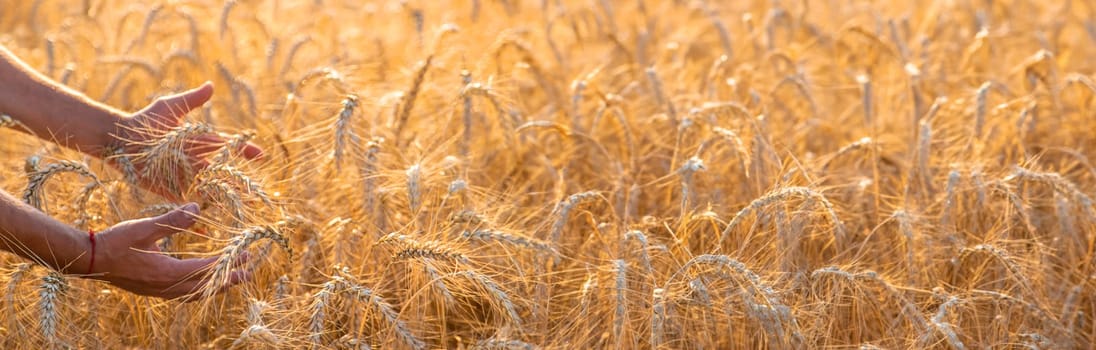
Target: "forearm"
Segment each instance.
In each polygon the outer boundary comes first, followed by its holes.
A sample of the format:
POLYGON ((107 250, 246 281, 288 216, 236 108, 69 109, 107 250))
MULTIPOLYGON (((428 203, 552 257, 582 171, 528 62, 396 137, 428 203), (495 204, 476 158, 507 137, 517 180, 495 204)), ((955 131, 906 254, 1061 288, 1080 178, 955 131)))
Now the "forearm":
POLYGON ((67 273, 87 273, 91 257, 90 242, 86 234, 76 230, 19 201, 7 192, 0 190, 0 248, 36 262, 67 273))
POLYGON ((39 73, 20 60, 4 47, 0 45, 0 113, 7 114, 28 127, 36 136, 94 156, 100 156, 105 146, 111 143, 116 123, 123 118, 124 113, 106 105, 90 99, 78 92, 58 83, 39 73))

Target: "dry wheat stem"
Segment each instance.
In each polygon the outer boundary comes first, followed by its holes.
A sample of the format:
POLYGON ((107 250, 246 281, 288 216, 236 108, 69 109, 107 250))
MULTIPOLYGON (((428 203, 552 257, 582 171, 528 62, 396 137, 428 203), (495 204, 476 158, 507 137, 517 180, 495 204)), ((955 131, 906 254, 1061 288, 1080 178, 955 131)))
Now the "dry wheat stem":
POLYGON ((51 272, 42 277, 42 282, 39 288, 39 300, 37 304, 39 315, 39 326, 42 335, 51 348, 55 348, 60 344, 57 338, 57 332, 61 316, 59 313, 62 306, 61 299, 68 290, 69 286, 62 275, 56 272, 51 272))
POLYGON ((341 104, 342 107, 336 117, 335 126, 335 143, 333 152, 333 156, 336 168, 336 171, 340 171, 344 152, 348 138, 353 143, 358 143, 358 137, 353 131, 351 127, 352 118, 358 105, 358 97, 353 94, 347 94, 341 104))
MULTIPOLYGON (((952 347, 958 350, 962 350, 966 349, 965 345, 960 339, 953 325, 947 322, 946 320, 949 309, 958 305, 962 300, 953 296, 948 296, 939 306, 936 313, 931 318, 929 322, 934 327, 935 331, 944 334, 946 342, 952 347)), ((931 336, 936 335, 933 333, 925 333, 919 341, 919 346, 930 345, 932 340, 931 336)))
POLYGON ((405 322, 399 319, 395 308, 372 290, 357 284, 344 277, 348 272, 344 268, 321 286, 320 290, 313 295, 312 312, 309 323, 311 342, 314 346, 322 346, 322 341, 324 330, 324 323, 326 316, 325 308, 331 304, 333 296, 344 296, 360 302, 366 303, 370 309, 376 312, 390 325, 398 338, 407 346, 413 349, 424 349, 426 345, 423 341, 411 333, 405 322))
POLYGON ((407 180, 407 188, 409 203, 409 208, 412 213, 418 213, 422 203, 422 170, 420 164, 414 164, 405 171, 405 173, 407 180))
POLYGON ((472 349, 481 350, 534 350, 540 348, 535 345, 518 340, 501 338, 491 338, 477 341, 472 349))
POLYGON ((420 92, 427 73, 431 66, 434 59, 434 55, 430 55, 421 64, 415 75, 414 79, 410 88, 405 95, 406 97, 399 111, 399 115, 397 119, 397 123, 393 131, 398 144, 402 144, 402 132, 409 119, 417 98, 420 92))
POLYGON ((571 211, 582 204, 591 202, 601 198, 601 194, 591 191, 572 194, 564 201, 560 202, 557 206, 558 217, 552 227, 550 234, 550 241, 557 245, 570 217, 571 211))
POLYGON ((655 288, 652 292, 652 312, 650 336, 649 344, 652 349, 659 349, 663 342, 663 335, 665 332, 665 327, 667 320, 667 310, 668 306, 666 303, 665 290, 661 288, 655 288))
POLYGON ((553 255, 559 254, 553 246, 549 243, 534 238, 526 237, 498 230, 484 229, 477 229, 472 231, 466 231, 462 232, 461 236, 468 239, 483 241, 490 241, 504 243, 510 245, 553 255))
POLYGON ((391 233, 377 241, 377 244, 390 244, 396 246, 396 252, 394 257, 400 259, 420 259, 420 258, 453 262, 455 263, 466 264, 470 262, 464 253, 450 246, 447 242, 441 241, 418 241, 408 236, 395 233, 391 233))
POLYGON ((836 246, 840 249, 844 247, 845 235, 844 228, 842 223, 834 210, 832 203, 820 193, 805 187, 784 187, 752 201, 751 203, 739 210, 731 221, 722 232, 716 245, 717 249, 722 246, 737 225, 748 215, 755 212, 759 215, 758 211, 772 203, 785 201, 793 197, 808 198, 816 200, 823 208, 834 226, 833 229, 833 234, 836 246))
POLYGON ((899 227, 899 233, 902 234, 905 240, 906 250, 906 261, 911 281, 915 278, 918 272, 918 267, 915 262, 914 248, 915 236, 913 229, 913 220, 909 213, 904 210, 896 210, 890 218, 895 219, 899 227))
POLYGON ((243 198, 233 185, 220 179, 207 178, 199 183, 196 190, 204 198, 211 200, 227 207, 228 212, 233 215, 232 227, 241 229, 246 222, 245 206, 243 198))
POLYGON ((264 190, 260 184, 242 171, 233 166, 225 164, 218 164, 205 168, 198 176, 200 182, 206 179, 230 179, 242 186, 238 186, 247 192, 247 194, 254 195, 268 205, 273 206, 273 202, 264 190))
POLYGON ((513 300, 510 296, 501 286, 488 276, 474 270, 469 269, 455 272, 453 276, 462 276, 480 285, 485 291, 489 293, 496 306, 501 306, 505 312, 511 326, 520 329, 522 324, 522 319, 513 300))
POLYGON ((774 336, 782 342, 803 343, 802 336, 799 332, 798 322, 788 306, 784 305, 773 288, 763 283, 760 277, 740 262, 725 255, 717 255, 705 254, 693 258, 680 267, 663 285, 662 290, 670 290, 670 284, 682 276, 688 276, 691 268, 701 266, 710 266, 716 270, 709 272, 716 276, 734 283, 744 290, 743 297, 748 313, 770 334, 774 336), (761 304, 753 302, 757 299, 763 300, 761 304))
POLYGON ((626 304, 627 296, 627 263, 621 259, 613 260, 613 269, 616 275, 615 282, 615 313, 613 327, 614 340, 617 349, 624 349, 624 325, 627 321, 627 308, 626 304))
POLYGON ((220 289, 222 285, 229 282, 229 277, 239 257, 254 243, 263 239, 268 239, 276 243, 288 253, 292 254, 288 239, 283 235, 282 230, 290 225, 284 222, 273 225, 256 226, 244 230, 232 238, 222 250, 220 257, 212 267, 209 274, 209 282, 202 291, 203 296, 208 296, 220 289))
POLYGON ((22 123, 10 116, 6 114, 0 113, 0 128, 20 128, 27 129, 22 123))
POLYGON ((165 133, 150 141, 138 142, 145 148, 140 152, 132 157, 133 162, 144 164, 142 179, 161 181, 164 188, 173 193, 181 193, 189 186, 188 179, 194 176, 189 157, 183 152, 193 138, 215 132, 211 126, 204 124, 184 124, 165 133))
POLYGON ((682 178, 681 182, 682 194, 681 210, 683 216, 688 212, 693 210, 697 204, 695 184, 693 178, 695 173, 706 170, 703 160, 695 156, 688 159, 678 170, 678 175, 682 178))
POLYGON ((1077 186, 1057 173, 1041 172, 1037 172, 1016 166, 1011 174, 1005 177, 1003 181, 1008 182, 1013 180, 1028 181, 1043 183, 1049 185, 1056 191, 1069 197, 1083 208, 1087 217, 1092 218, 1096 218, 1096 209, 1091 198, 1083 192, 1078 189, 1077 186))
POLYGON ((44 201, 43 197, 44 187, 47 181, 53 176, 62 173, 74 173, 92 179, 96 186, 101 185, 98 177, 84 164, 72 161, 63 160, 56 163, 52 163, 27 175, 28 179, 28 184, 23 194, 23 201, 40 210, 44 210, 44 201))
MULTIPOLYGON (((28 271, 36 265, 28 263, 17 263, 8 277, 8 279, 5 290, 6 293, 4 298, 5 302, 5 311, 14 314, 16 305, 15 303, 16 291, 28 271)), ((9 318, 7 329, 16 330, 16 318, 9 318)))

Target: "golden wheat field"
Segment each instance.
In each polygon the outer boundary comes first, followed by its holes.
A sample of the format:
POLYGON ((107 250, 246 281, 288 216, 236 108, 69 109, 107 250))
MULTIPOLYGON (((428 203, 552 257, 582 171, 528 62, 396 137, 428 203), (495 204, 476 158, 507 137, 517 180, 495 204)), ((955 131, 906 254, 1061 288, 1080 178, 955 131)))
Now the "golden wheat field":
MULTIPOLYGON (((247 252, 253 280, 193 303, 136 296, 101 282, 58 274, 9 253, 0 254, 0 348, 52 348, 655 349, 1086 349, 1096 344, 1096 173, 1096 2, 1087 1, 973 0, 896 1, 472 0, 449 1, 213 0, 130 1, 0 0, 0 43, 41 72, 104 103, 132 112, 156 98, 213 81, 215 98, 140 154, 116 156, 169 162, 194 131, 217 130, 235 143, 251 140, 266 149, 262 160, 245 161, 229 147, 178 189, 203 208, 200 225, 158 243, 175 256, 223 256, 213 269, 209 292, 225 282, 221 264, 247 252)), ((100 230, 124 220, 154 215, 179 205, 134 186, 133 177, 102 162, 18 131, 19 123, 6 119, 0 134, 0 187, 79 229, 100 230)))

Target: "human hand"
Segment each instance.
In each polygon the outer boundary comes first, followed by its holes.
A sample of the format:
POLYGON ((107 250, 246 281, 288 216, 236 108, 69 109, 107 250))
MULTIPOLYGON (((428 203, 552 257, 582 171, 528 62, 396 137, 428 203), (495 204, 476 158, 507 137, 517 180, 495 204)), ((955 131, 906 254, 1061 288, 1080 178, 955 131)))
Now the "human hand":
MULTIPOLYGON (((197 258, 180 260, 163 254, 155 242, 194 225, 199 210, 196 204, 191 203, 160 216, 122 222, 95 235, 94 262, 88 278, 102 280, 132 293, 169 299, 182 298, 192 300, 207 295, 201 292, 209 282, 209 269, 220 257, 197 258)), ((220 291, 250 279, 250 272, 237 270, 230 273, 227 281, 216 281, 220 291)), ((243 255, 234 263, 238 266, 246 262, 247 256, 243 255)))
MULTIPOLYGON (((140 153, 150 144, 159 139, 172 130, 183 125, 183 119, 190 111, 203 105, 212 97, 213 87, 211 83, 207 82, 197 88, 171 96, 160 97, 143 109, 124 119, 118 123, 115 139, 122 142, 114 147, 120 147, 120 153, 132 155, 140 153)), ((147 164, 136 157, 130 158, 138 185, 171 200, 178 200, 191 178, 199 171, 210 165, 208 157, 226 144, 226 139, 215 133, 205 133, 198 136, 187 139, 182 150, 186 158, 184 165, 179 163, 177 168, 146 174, 147 164)), ((251 142, 241 145, 239 151, 244 158, 251 159, 261 158, 263 150, 251 142)), ((126 165, 114 160, 113 165, 123 171, 126 165)))

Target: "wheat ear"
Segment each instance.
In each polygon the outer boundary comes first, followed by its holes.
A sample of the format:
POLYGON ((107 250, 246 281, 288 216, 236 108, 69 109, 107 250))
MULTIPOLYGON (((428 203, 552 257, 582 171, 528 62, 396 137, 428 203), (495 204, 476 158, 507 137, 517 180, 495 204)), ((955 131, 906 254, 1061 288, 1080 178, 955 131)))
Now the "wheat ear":
POLYGON ((473 240, 484 241, 491 241, 503 243, 521 248, 533 250, 554 255, 559 253, 550 243, 533 238, 521 236, 507 232, 498 230, 482 229, 478 229, 473 231, 463 231, 462 237, 473 240))
POLYGON ((571 211, 581 204, 593 201, 601 197, 598 193, 590 191, 570 195, 568 199, 558 204, 558 216, 557 221, 553 224, 550 235, 550 241, 557 244, 563 231, 566 226, 570 216, 571 211))
MULTIPOLYGON (((62 161, 50 164, 45 167, 28 174, 28 184, 23 195, 23 201, 40 210, 44 210, 44 203, 42 197, 45 183, 53 176, 62 173, 74 173, 91 179, 97 184, 101 184, 98 178, 85 164, 72 161, 62 161)), ((28 171, 32 168, 28 166, 28 171)))
POLYGON ((534 350, 540 348, 535 345, 518 340, 501 338, 491 338, 489 339, 480 340, 471 348, 475 350, 534 350))
POLYGON ((67 292, 69 287, 63 275, 52 270, 50 273, 42 277, 42 283, 39 288, 39 299, 38 303, 39 319, 39 325, 43 336, 52 349, 60 345, 57 336, 57 328, 60 320, 59 309, 62 304, 60 299, 67 292))
POLYGON ((343 295, 351 297, 361 302, 367 303, 371 308, 379 313, 393 328, 398 338, 406 345, 413 349, 425 349, 425 343, 412 334, 403 321, 399 319, 395 308, 372 290, 349 281, 339 276, 335 276, 331 281, 336 283, 335 291, 343 295))
POLYGON ((275 225, 267 225, 251 227, 234 236, 222 250, 220 257, 214 264, 209 274, 211 283, 207 284, 211 287, 203 289, 203 296, 209 296, 216 292, 223 283, 227 283, 237 260, 252 244, 262 239, 269 239, 275 242, 288 253, 292 254, 288 239, 280 231, 289 224, 284 222, 280 222, 275 225))
POLYGON ((793 197, 808 198, 812 198, 818 201, 822 205, 834 226, 833 233, 836 243, 839 247, 843 246, 845 238, 844 226, 836 214, 831 202, 820 193, 805 187, 785 187, 772 192, 753 201, 745 207, 739 210, 731 221, 722 232, 716 247, 721 247, 735 227, 748 215, 756 212, 772 203, 788 200, 793 197))
POLYGON ((520 329, 522 324, 522 319, 519 314, 512 298, 492 278, 477 271, 468 269, 456 272, 454 276, 462 276, 480 285, 486 291, 490 294, 494 302, 505 310, 510 322, 513 327, 520 329))
POLYGON ((345 150, 347 139, 356 143, 358 138, 351 128, 351 120, 358 105, 358 97, 353 94, 347 94, 341 104, 342 106, 336 118, 335 125, 335 143, 333 153, 334 160, 337 172, 341 170, 341 164, 345 150))
POLYGON ((189 186, 188 179, 193 178, 194 170, 190 164, 189 158, 183 151, 193 138, 202 135, 210 134, 214 132, 211 126, 204 124, 192 124, 188 123, 167 132, 150 141, 136 143, 145 147, 142 152, 133 157, 133 161, 144 164, 143 178, 164 181, 163 186, 173 193, 181 193, 189 186))
POLYGON ((428 71, 433 63, 434 56, 430 55, 421 63, 410 88, 405 95, 405 99, 399 111, 399 115, 397 120, 397 124, 394 130, 394 134, 398 144, 402 144, 401 139, 402 132, 408 121, 415 104, 416 99, 420 92, 428 71))

